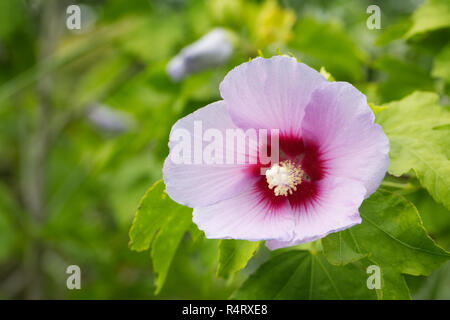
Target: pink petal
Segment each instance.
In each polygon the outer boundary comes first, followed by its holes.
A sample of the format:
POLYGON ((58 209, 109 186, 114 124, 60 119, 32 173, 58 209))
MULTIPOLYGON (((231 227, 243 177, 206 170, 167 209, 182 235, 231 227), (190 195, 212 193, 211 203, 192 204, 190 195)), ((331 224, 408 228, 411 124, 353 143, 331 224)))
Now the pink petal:
POLYGON ((361 222, 358 210, 364 198, 366 190, 360 182, 351 179, 328 177, 318 182, 319 194, 318 198, 300 207, 293 208, 295 219, 294 237, 289 241, 269 241, 265 243, 271 250, 275 249, 313 241, 334 232, 341 231, 361 222))
MULTIPOLYGON (((254 183, 254 178, 250 177, 248 170, 246 165, 233 164, 231 165, 225 164, 206 164, 204 161, 199 164, 195 164, 193 158, 194 150, 194 139, 202 139, 202 135, 194 134, 194 121, 201 121, 203 134, 209 128, 218 129, 223 137, 223 158, 226 154, 225 129, 235 129, 236 127, 232 122, 223 101, 218 101, 200 109, 176 122, 171 131, 171 138, 174 132, 179 129, 186 129, 189 133, 191 137, 191 164, 184 163, 178 164, 174 163, 172 156, 177 142, 173 141, 168 142, 171 150, 164 164, 163 176, 166 187, 166 191, 173 200, 179 203, 190 207, 210 205, 218 201, 232 197, 245 191, 254 183)), ((209 142, 203 142, 203 149, 209 142)))
POLYGON ((231 199, 225 200, 211 206, 205 207, 194 208, 193 215, 193 220, 200 229, 204 231, 207 238, 220 239, 244 239, 253 241, 265 239, 287 240, 293 238, 294 222, 290 207, 286 199, 276 207, 271 206, 269 202, 265 201, 261 197, 260 193, 255 189, 251 189, 231 199))
POLYGON ((297 62, 295 58, 283 56, 276 56, 269 59, 256 58, 249 62, 241 64, 228 73, 220 86, 220 92, 226 103, 232 119, 235 124, 241 128, 270 129, 279 129, 281 133, 299 135, 306 105, 309 101, 312 93, 317 86, 327 81, 319 73, 306 65, 297 62))
POLYGON ((313 94, 311 100, 306 109, 302 125, 305 144, 314 143, 319 146, 320 152, 326 168, 327 174, 337 177, 349 178, 361 181, 367 190, 366 198, 375 191, 384 177, 389 164, 388 154, 389 150, 389 142, 381 127, 374 123, 374 115, 366 101, 366 97, 350 84, 343 82, 333 82, 317 89, 313 94))

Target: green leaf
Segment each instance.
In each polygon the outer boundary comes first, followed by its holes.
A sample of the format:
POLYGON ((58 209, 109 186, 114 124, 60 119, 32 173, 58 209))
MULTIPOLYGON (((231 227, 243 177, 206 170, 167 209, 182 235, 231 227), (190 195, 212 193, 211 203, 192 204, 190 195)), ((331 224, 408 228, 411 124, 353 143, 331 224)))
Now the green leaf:
POLYGON ((191 228, 192 222, 192 209, 180 205, 171 200, 165 192, 165 186, 162 180, 155 183, 146 193, 142 199, 138 209, 130 231, 130 249, 138 251, 143 251, 151 248, 151 256, 156 277, 156 285, 155 294, 159 293, 163 286, 172 261, 178 247, 185 233, 191 228))
POLYGON ((436 271, 428 277, 424 279, 424 283, 423 284, 418 291, 414 296, 415 299, 426 300, 450 300, 450 262, 443 266, 443 267, 436 271))
POLYGON ((418 34, 421 34, 427 32, 450 27, 450 2, 447 0, 428 0, 414 12, 412 19, 413 23, 409 31, 405 36, 406 38, 410 38, 418 34))
POLYGON ((446 249, 450 248, 450 210, 440 204, 435 202, 425 189, 422 188, 413 193, 406 194, 405 197, 414 204, 417 208, 423 221, 424 226, 426 229, 432 236, 435 241, 446 249))
POLYGON ((324 258, 322 254, 312 254, 308 251, 292 250, 275 256, 263 265, 245 281, 241 288, 236 291, 232 297, 235 299, 376 299, 377 296, 375 290, 369 290, 366 283, 368 276, 366 272, 365 264, 358 262, 339 267, 332 265, 324 258))
POLYGON ((423 92, 415 92, 401 100, 386 104, 386 109, 377 114, 376 120, 383 128, 390 141, 390 162, 389 173, 398 176, 409 173, 412 169, 416 174, 420 182, 428 191, 435 200, 450 208, 450 162, 448 158, 450 139, 450 113, 444 108, 438 105, 438 94, 423 92))
MULTIPOLYGON (((358 261, 368 256, 368 253, 362 253, 362 249, 360 246, 352 229, 348 229, 344 231, 332 234, 322 240, 325 258, 331 263, 335 265, 341 266, 358 261)), ((376 265, 380 267, 381 277, 381 288, 376 290, 379 299, 411 299, 408 287, 402 274, 398 271, 394 270, 388 265, 379 266, 381 265, 376 262, 372 259, 363 259, 371 262, 366 265, 376 265)))
POLYGON ((414 205, 401 196, 385 190, 379 190, 364 202, 360 209, 360 213, 363 221, 361 224, 344 231, 332 234, 321 240, 325 256, 331 263, 341 265, 353 262, 365 255, 375 264, 380 267, 383 278, 383 286, 379 295, 384 299, 408 298, 409 296, 402 274, 421 275, 427 275, 450 259, 450 254, 436 244, 428 235, 423 226, 419 215, 414 205))
POLYGON ((341 232, 333 233, 325 238, 322 239, 322 244, 325 255, 329 262, 335 265, 343 265, 360 260, 368 255, 367 253, 363 253, 360 248, 358 243, 352 230, 354 228, 350 228, 341 232))
POLYGON ((189 229, 189 232, 193 243, 197 243, 199 241, 204 239, 205 237, 204 232, 199 229, 196 224, 192 223, 189 229))
POLYGON ((432 71, 432 76, 437 77, 444 79, 447 83, 450 83, 450 43, 443 48, 435 58, 432 71))
POLYGON ((228 278, 245 267, 250 259, 251 259, 256 252, 261 242, 255 242, 243 240, 221 240, 219 243, 219 252, 217 273, 217 277, 228 278))
POLYGON ((172 211, 166 223, 156 237, 152 246, 151 255, 155 272, 157 274, 155 294, 158 294, 162 288, 166 278, 172 261, 178 247, 185 233, 190 227, 192 223, 192 217, 189 208, 179 206, 181 210, 172 211))
POLYGON ((435 244, 426 232, 416 209, 413 204, 397 194, 383 190, 379 190, 361 205, 360 212, 363 222, 359 225, 341 232, 332 234, 322 240, 325 253, 330 262, 343 264, 354 261, 356 256, 363 254, 370 254, 370 258, 382 264, 395 266, 400 272, 415 275, 427 275, 443 263, 450 259, 450 254, 435 244), (336 251, 345 251, 346 255, 337 255, 336 251))
POLYGON ((369 106, 372 110, 375 115, 380 112, 386 109, 386 107, 379 106, 373 103, 368 103, 369 106))
POLYGON ((162 180, 159 180, 146 192, 139 205, 129 233, 130 241, 129 246, 132 250, 139 251, 143 251, 148 250, 154 237, 157 232, 166 221, 167 217, 168 217, 167 212, 173 204, 169 197, 164 192, 165 186, 162 180))
POLYGON ((362 79, 363 75, 362 70, 362 64, 366 59, 366 53, 349 37, 347 32, 340 24, 319 22, 312 18, 308 17, 304 17, 295 25, 295 35, 289 45, 297 52, 300 59, 304 62, 318 70, 322 66, 326 66, 327 70, 337 79, 350 80, 354 81, 362 79))
POLYGON ((123 18, 123 22, 126 22, 132 30, 124 37, 119 39, 118 43, 126 52, 138 57, 141 60, 150 63, 164 59, 166 59, 175 53, 176 45, 183 40, 183 17, 175 14, 171 15, 162 15, 154 16, 150 19, 143 17, 135 17, 137 16, 123 18), (158 44, 158 50, 154 50, 154 44, 158 44), (158 30, 158 32, 149 32, 149 30, 158 30))
POLYGON ((370 260, 372 264, 376 265, 380 267, 381 277, 381 288, 376 290, 379 300, 410 300, 411 296, 409 288, 405 280, 405 277, 394 268, 388 265, 381 265, 373 260, 370 260))
POLYGON ((374 68, 381 71, 387 75, 386 79, 382 80, 378 86, 377 93, 382 97, 382 101, 391 101, 395 99, 400 99, 416 90, 434 90, 433 81, 429 74, 428 70, 424 69, 417 61, 410 61, 406 62, 389 56, 379 56, 373 64, 374 68))
POLYGON ((387 27, 380 35, 376 40, 375 45, 380 46, 386 45, 392 41, 397 40, 403 37, 405 34, 410 28, 412 24, 412 22, 409 17, 407 18, 401 19, 393 24, 387 27))
POLYGON ((331 82, 336 81, 334 77, 333 78, 332 74, 328 72, 325 68, 325 67, 322 66, 319 71, 322 76, 324 76, 327 80, 331 82))

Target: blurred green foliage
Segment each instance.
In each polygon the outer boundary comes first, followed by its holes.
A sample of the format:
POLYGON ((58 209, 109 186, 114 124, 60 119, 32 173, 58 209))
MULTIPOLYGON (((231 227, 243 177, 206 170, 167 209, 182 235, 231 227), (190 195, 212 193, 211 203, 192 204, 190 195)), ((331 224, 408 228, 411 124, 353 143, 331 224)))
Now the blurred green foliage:
MULTIPOLYGON (((140 199, 148 188, 162 176, 161 168, 168 151, 167 145, 170 128, 178 118, 220 98, 218 87, 225 74, 236 65, 258 55, 259 49, 267 58, 279 52, 290 53, 318 70, 323 66, 337 81, 349 81, 366 94, 369 101, 379 105, 400 99, 418 90, 434 92, 441 105, 448 106, 450 91, 450 3, 444 0, 373 1, 251 0, 123 0, 77 1, 86 17, 79 32, 68 30, 65 25, 66 9, 71 2, 54 0, 1 0, 0 8, 0 298, 150 299, 157 298, 223 299, 229 297, 257 267, 272 255, 262 245, 246 268, 231 277, 245 265, 240 258, 250 259, 256 248, 245 248, 229 266, 218 271, 225 279, 215 277, 221 249, 235 252, 237 248, 207 239, 188 219, 181 227, 168 216, 158 234, 139 250, 153 249, 140 253, 128 249, 128 232, 140 199), (167 62, 183 48, 217 26, 224 27, 234 35, 234 53, 226 65, 190 75, 181 82, 173 82, 166 72, 167 62), (124 130, 112 130, 93 122, 88 113, 98 104, 125 113, 134 121, 124 130), (65 269, 72 264, 80 265, 82 272, 82 290, 67 290, 65 269), (368 30, 366 9, 371 3, 381 7, 381 30, 368 30), (173 225, 188 232, 167 248, 157 237, 172 237, 173 225), (165 260, 154 260, 155 255, 163 255, 165 260)), ((432 186, 423 189, 412 174, 407 187, 397 190, 395 178, 390 186, 417 205, 425 227, 438 244, 450 250, 450 211, 434 201, 431 196, 449 202, 442 190, 437 196, 432 186)), ((448 263, 429 277, 407 277, 413 297, 450 299, 450 272, 448 263)), ((281 253, 286 255, 285 266, 288 273, 292 264, 317 259, 326 263, 322 256, 314 257, 305 254, 281 253)), ((258 290, 250 280, 236 295, 258 290)), ((253 277, 272 271, 270 262, 253 277)), ((393 110, 387 110, 385 118, 397 116, 393 110)), ((448 145, 439 145, 446 152, 448 166, 448 145)), ((422 115, 414 113, 414 121, 419 121, 422 115)), ((349 273, 358 266, 347 266, 349 273)), ((429 112, 424 104, 424 116, 429 112)))

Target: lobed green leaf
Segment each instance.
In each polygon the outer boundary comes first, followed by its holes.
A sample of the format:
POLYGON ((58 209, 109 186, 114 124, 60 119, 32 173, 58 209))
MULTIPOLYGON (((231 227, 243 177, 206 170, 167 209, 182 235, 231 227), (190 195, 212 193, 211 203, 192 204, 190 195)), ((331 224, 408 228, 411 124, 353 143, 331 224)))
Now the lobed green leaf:
POLYGON ((444 28, 450 27, 450 4, 448 0, 427 0, 424 4, 415 11, 412 18, 412 22, 413 22, 411 27, 405 36, 406 38, 410 38, 416 35, 444 28))
POLYGON ((390 141, 390 161, 389 173, 398 176, 409 173, 412 169, 416 174, 420 182, 437 202, 443 203, 446 207, 450 209, 450 164, 448 147, 450 143, 450 112, 438 104, 438 94, 418 91, 400 100, 385 105, 386 109, 378 114, 376 120, 383 128, 390 141))
POLYGON ((138 251, 143 251, 151 249, 151 256, 154 270, 156 277, 156 285, 155 294, 159 293, 163 286, 169 270, 172 260, 185 233, 191 229, 192 221, 192 209, 180 205, 171 200, 165 192, 165 186, 162 180, 155 183, 146 193, 142 199, 138 209, 130 231, 130 249, 138 251))
POLYGON ((324 253, 329 262, 338 265, 345 265, 367 256, 372 262, 380 267, 383 278, 382 290, 378 290, 379 297, 385 299, 402 299, 409 298, 409 293, 402 274, 419 275, 427 275, 450 259, 450 254, 436 244, 428 235, 414 205, 401 196, 385 190, 379 190, 364 202, 360 209, 360 213, 363 221, 360 225, 328 236, 322 240, 324 253))
POLYGON ((219 252, 217 273, 217 277, 228 278, 244 268, 259 248, 260 242, 254 242, 243 240, 221 240, 219 243, 219 252))
POLYGON ((231 298, 238 299, 360 299, 377 299, 376 290, 370 290, 367 285, 366 261, 351 263, 344 266, 334 266, 327 261, 322 254, 313 254, 308 251, 293 250, 275 256, 263 265, 253 274, 247 280, 234 294, 231 298))

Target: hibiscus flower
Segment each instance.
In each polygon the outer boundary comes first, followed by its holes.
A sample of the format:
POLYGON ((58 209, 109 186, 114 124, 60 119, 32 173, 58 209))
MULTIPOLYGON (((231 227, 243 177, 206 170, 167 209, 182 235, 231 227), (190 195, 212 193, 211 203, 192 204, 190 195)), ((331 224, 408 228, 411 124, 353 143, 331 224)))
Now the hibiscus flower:
MULTIPOLYGON (((170 153, 165 162, 163 173, 167 193, 176 202, 193 208, 193 220, 208 238, 267 240, 266 245, 272 249, 313 241, 330 233, 343 230, 361 222, 358 210, 363 200, 376 191, 386 172, 389 162, 389 142, 380 126, 374 123, 374 115, 367 103, 365 96, 348 82, 328 82, 320 73, 291 57, 277 56, 269 59, 257 58, 242 64, 230 71, 220 85, 220 92, 223 99, 200 109, 176 122, 172 129, 169 143, 170 153), (178 146, 180 130, 192 137, 191 141, 208 140, 194 127, 200 122, 203 129, 213 129, 217 136, 231 129, 278 131, 277 149, 271 143, 273 135, 264 143, 258 142, 253 144, 257 149, 268 148, 269 152, 277 152, 276 162, 262 163, 259 155, 255 161, 246 149, 247 161, 243 163, 229 163, 189 161, 189 156, 196 153, 196 147, 189 148, 183 155, 188 161, 174 161, 180 150, 178 146)), ((220 153, 237 155, 240 151, 226 143, 220 153)))

